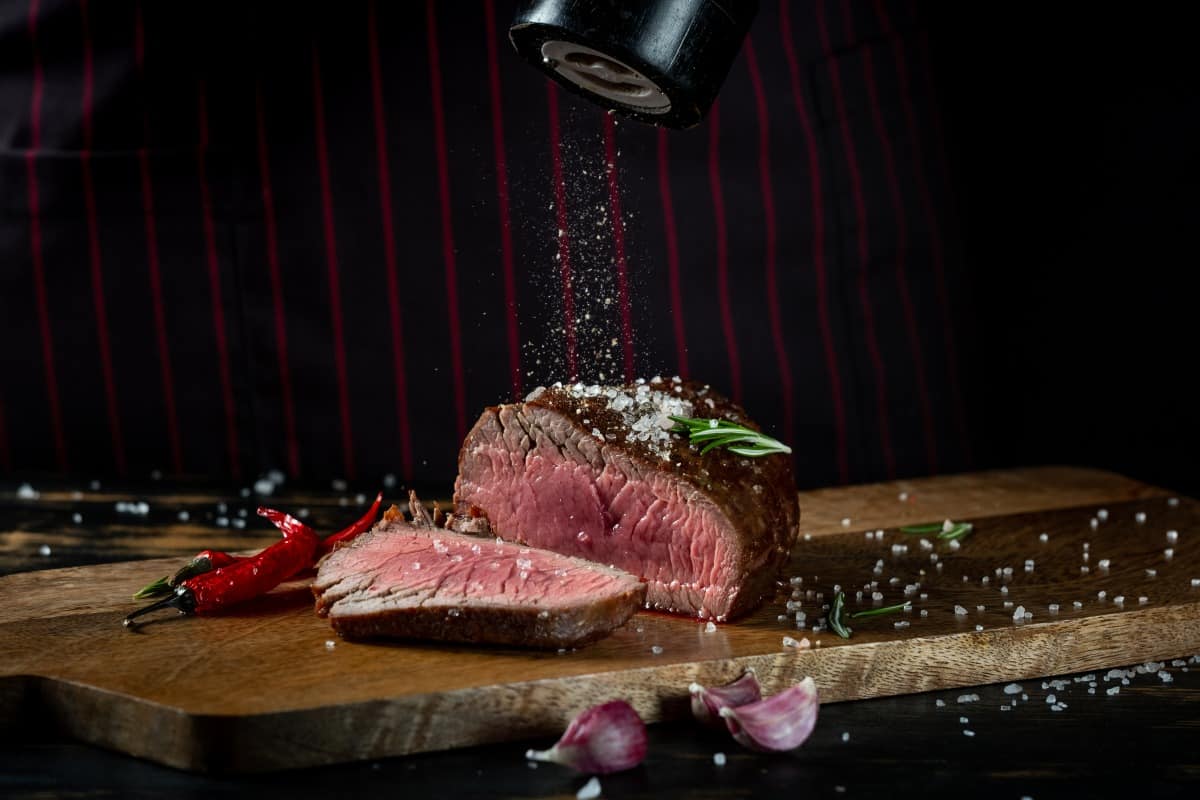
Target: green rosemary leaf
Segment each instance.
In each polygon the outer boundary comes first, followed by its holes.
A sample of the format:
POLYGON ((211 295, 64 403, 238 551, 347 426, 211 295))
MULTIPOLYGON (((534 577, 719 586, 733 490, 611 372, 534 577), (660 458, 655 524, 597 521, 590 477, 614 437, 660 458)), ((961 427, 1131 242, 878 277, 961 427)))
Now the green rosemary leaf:
POLYGON ((894 613, 905 609, 911 607, 911 602, 906 602, 900 604, 856 612, 850 615, 852 619, 872 617, 890 613, 894 613))
POLYGON ((849 639, 853 630, 844 625, 842 621, 842 615, 844 607, 844 592, 838 591, 833 599, 828 616, 828 627, 835 633, 842 638, 849 639))
POLYGON ((939 533, 943 530, 943 523, 933 523, 901 527, 900 532, 907 534, 918 534, 923 535, 939 533))
POLYGON ((168 577, 165 576, 145 586, 132 595, 133 599, 138 600, 170 594, 172 590, 168 582, 168 577))
POLYGON ((969 523, 957 523, 950 529, 939 533, 937 538, 948 541, 956 540, 960 540, 970 534, 973 530, 973 524, 969 523))
POLYGON ((674 431, 688 434, 691 442, 704 445, 700 451, 702 455, 716 448, 727 448, 730 452, 749 457, 757 457, 777 453, 788 454, 792 452, 790 447, 762 433, 725 420, 680 417, 672 416, 672 420, 677 423, 674 431))

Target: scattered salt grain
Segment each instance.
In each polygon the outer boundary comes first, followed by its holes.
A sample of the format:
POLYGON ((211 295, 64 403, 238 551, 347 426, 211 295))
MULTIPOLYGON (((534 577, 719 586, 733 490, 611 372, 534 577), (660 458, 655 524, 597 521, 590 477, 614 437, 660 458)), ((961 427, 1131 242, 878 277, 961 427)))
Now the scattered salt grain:
POLYGON ((1097 598, 1102 601, 1107 597, 1107 593, 1104 589, 1097 592, 1097 598))
POLYGON ((1175 530, 1169 530, 1166 534, 1166 538, 1167 542, 1173 544, 1177 542, 1178 538, 1178 532, 1175 530))
POLYGON ((186 510, 180 510, 177 515, 178 520, 182 522, 186 522, 189 520, 190 516, 189 512, 186 510))
POLYGON ((1139 524, 1143 524, 1146 522, 1147 516, 1145 512, 1137 512, 1135 515, 1135 521, 1139 524))
POLYGON ((905 502, 908 500, 909 494, 906 492, 900 492, 897 499, 901 502, 905 502))
POLYGON ((705 633, 712 633, 716 632, 717 628, 714 622, 710 621, 705 624, 705 633))
POLYGON ((261 495, 268 495, 272 494, 275 488, 275 483, 270 480, 264 478, 256 481, 253 488, 255 493, 261 495))
POLYGON ((1157 576, 1157 569, 1146 569, 1145 572, 1147 577, 1154 578, 1157 576))
POLYGON ((955 551, 959 550, 961 548, 961 544, 958 539, 954 539, 949 542, 948 546, 950 550, 955 551))
POLYGON ((1179 499, 1176 497, 1172 497, 1167 499, 1167 505, 1170 507, 1177 507, 1179 504, 1179 499))
POLYGON ((1048 704, 1054 704, 1057 702, 1057 698, 1055 694, 1048 694, 1044 701, 1048 704))
POLYGON ((1170 560, 1173 558, 1174 552, 1173 548, 1166 548, 1163 552, 1164 557, 1166 560, 1170 560))
POLYGON ((593 776, 577 792, 576 796, 577 800, 594 800, 602 795, 602 787, 597 777, 593 776))
POLYGON ((1047 543, 1049 538, 1047 533, 1043 532, 1038 536, 1040 543, 1047 543))
POLYGON ((1009 590, 1007 586, 1001 586, 1000 591, 1001 595, 1007 596, 1009 590))
POLYGON ((793 647, 798 648, 800 645, 798 641, 790 636, 782 636, 782 645, 785 647, 793 647))
POLYGON ((903 621, 898 621, 894 623, 895 629, 900 630, 909 627, 910 623, 905 620, 901 620, 903 621))
POLYGON ((43 544, 38 548, 38 552, 40 556, 47 557, 51 555, 52 551, 49 545, 43 544))
POLYGON ((975 732, 973 730, 965 729, 964 728, 963 733, 963 734, 968 737, 973 737, 975 736, 975 732))
POLYGON ((1080 568, 1080 573, 1085 575, 1089 573, 1090 572, 1090 568, 1086 565, 1081 565, 1080 568))
POLYGON ((722 752, 714 753, 712 758, 715 766, 723 766, 726 764, 727 760, 726 754, 722 752))
POLYGON ((954 608, 954 612, 956 616, 966 616, 968 613, 964 607, 960 605, 956 605, 954 608))
POLYGON ((842 742, 848 742, 850 739, 850 733, 848 732, 844 732, 841 734, 841 738, 842 742))
POLYGON ((978 632, 980 632, 984 630, 984 626, 981 624, 976 624, 974 629, 978 632))
POLYGON ((969 723, 969 719, 965 716, 960 716, 959 720, 960 724, 967 724, 969 723))
POLYGON ((1015 609, 1012 617, 1015 622, 1021 622, 1024 620, 1025 612, 1025 607, 1022 605, 1018 605, 1015 609))
POLYGON ((663 647, 655 645, 650 648, 653 655, 661 655, 663 652, 663 647))
POLYGON ((1190 582, 1192 588, 1200 587, 1200 578, 1192 578, 1190 582))
POLYGON ((1073 608, 1076 610, 1082 609, 1083 605, 1081 601, 1073 601, 1073 608))
POLYGON ((928 610, 924 609, 920 610, 920 615, 923 619, 924 618, 928 617, 928 610))
POLYGON ((982 605, 977 605, 977 607, 976 608, 978 612, 983 612, 986 610, 986 606, 982 605))
POLYGON ((326 649, 331 650, 336 647, 336 642, 333 640, 326 640, 324 644, 326 649))
POLYGON ((1106 695, 1110 696, 1114 696, 1120 693, 1120 686, 1114 686, 1106 690, 1106 695))
POLYGON ((882 601, 883 597, 883 593, 876 591, 872 593, 872 601, 882 601))
POLYGON ((1109 559, 1100 559, 1097 564, 1098 569, 1103 570, 1108 570, 1111 563, 1109 559))
POLYGON ((74 524, 81 524, 83 520, 82 515, 77 512, 72 515, 72 520, 74 524))
POLYGON ((1089 521, 1089 525, 1092 530, 1098 529, 1099 523, 1098 518, 1091 518, 1089 521))
POLYGON ((40 493, 27 483, 23 483, 18 488, 16 494, 17 498, 23 500, 36 500, 40 497, 40 493))
POLYGON ((1173 678, 1171 674, 1165 670, 1161 670, 1157 673, 1157 677, 1164 683, 1169 683, 1173 682, 1173 678))
POLYGON ((957 703, 961 704, 980 701, 980 695, 972 693, 958 696, 957 703))
POLYGON ((844 527, 849 527, 851 524, 851 519, 849 518, 843 518, 841 521, 841 525, 844 527))
POLYGON ((1035 561, 1031 559, 1027 559, 1024 563, 1025 572, 1029 573, 1034 571, 1035 561))
POLYGON ((944 700, 940 699, 936 699, 935 704, 936 707, 940 708, 945 707, 946 704, 944 700))
POLYGON ((1020 685, 1015 683, 1010 683, 1003 688, 1003 690, 1006 695, 1014 695, 1022 692, 1024 688, 1020 685))
POLYGON ((1139 605, 1143 605, 1148 604, 1149 600, 1147 596, 1139 596, 1138 601, 1139 605))
POLYGON ((1053 603, 1048 605, 1048 609, 1051 614, 1056 614, 1059 612, 1060 608, 1059 604, 1053 603))

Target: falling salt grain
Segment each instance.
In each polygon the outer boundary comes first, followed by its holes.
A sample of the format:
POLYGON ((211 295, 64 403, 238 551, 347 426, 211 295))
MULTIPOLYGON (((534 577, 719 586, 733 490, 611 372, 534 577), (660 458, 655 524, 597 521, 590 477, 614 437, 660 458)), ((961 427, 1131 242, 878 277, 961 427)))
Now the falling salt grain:
POLYGON ((655 645, 650 648, 653 655, 661 655, 663 652, 663 647, 655 645))
POLYGON ((978 632, 980 632, 984 630, 984 626, 981 624, 976 624, 974 629, 978 632))
POLYGON ((1113 603, 1119 606, 1123 606, 1125 599, 1123 595, 1118 595, 1113 598, 1113 603))
POLYGON ((954 612, 956 616, 966 616, 968 612, 963 606, 959 605, 954 605, 954 612))
POLYGON ((849 527, 851 524, 851 519, 849 518, 843 518, 841 521, 841 525, 844 527, 849 527))
POLYGON ((23 483, 18 488, 16 494, 17 498, 23 500, 36 500, 40 497, 40 493, 27 483, 23 483))
POLYGON ((1170 507, 1177 507, 1179 504, 1179 499, 1176 497, 1172 497, 1167 499, 1167 505, 1170 507))
POLYGON ((1166 538, 1167 542, 1173 544, 1177 542, 1178 538, 1178 532, 1175 530, 1170 530, 1166 532, 1166 538))
POLYGON ((940 699, 936 699, 935 704, 937 708, 945 707, 946 704, 944 700, 940 699))
POLYGON ((1106 695, 1110 696, 1114 696, 1120 693, 1120 686, 1114 686, 1106 690, 1106 695))
POLYGON ((901 620, 903 621, 898 621, 894 623, 895 629, 900 630, 909 627, 910 623, 905 620, 901 620))
POLYGON ((1004 693, 1007 695, 1013 695, 1021 693, 1024 689, 1021 685, 1014 683, 1010 683, 1003 688, 1004 693))
POLYGON ((47 557, 52 554, 51 546, 44 544, 38 548, 38 552, 40 556, 47 557))
POLYGON ((964 728, 963 733, 963 734, 968 737, 973 737, 975 736, 975 732, 973 730, 965 729, 964 728))
POLYGON ((1166 560, 1170 560, 1173 558, 1174 552, 1173 548, 1166 548, 1163 552, 1164 557, 1166 560))
POLYGON ((1012 617, 1015 622, 1020 622, 1024 620, 1025 611, 1025 607, 1022 605, 1018 605, 1015 610, 1012 617))
POLYGON ((1135 515, 1135 521, 1139 524, 1143 524, 1146 522, 1147 516, 1145 512, 1137 512, 1135 515))
POLYGON ((178 520, 182 522, 187 522, 190 516, 188 510, 181 510, 177 516, 178 520))
POLYGON ((1059 612, 1060 608, 1059 604, 1053 603, 1048 605, 1048 609, 1051 614, 1056 614, 1059 612))
POLYGON ((1147 596, 1139 596, 1138 601, 1139 605, 1143 605, 1148 604, 1149 600, 1147 596))
POLYGON ((1145 572, 1147 577, 1153 578, 1157 577, 1157 569, 1146 569, 1145 572))
POLYGON ((1047 533, 1043 532, 1038 536, 1040 543, 1044 543, 1048 542, 1049 537, 1047 533))
POLYGON ((74 524, 81 524, 83 520, 81 513, 74 513, 72 516, 72 520, 74 524))
POLYGON ((1107 594, 1105 590, 1100 590, 1097 594, 1097 598, 1102 601, 1106 598, 1107 594))
POLYGON ((1109 559, 1102 559, 1098 561, 1097 566, 1100 570, 1108 570, 1111 563, 1109 559))
POLYGON ((727 759, 726 754, 722 752, 718 752, 713 754, 713 762, 715 766, 725 766, 727 759))
POLYGON ((710 621, 705 624, 705 632, 710 634, 716 632, 717 628, 714 622, 710 621))

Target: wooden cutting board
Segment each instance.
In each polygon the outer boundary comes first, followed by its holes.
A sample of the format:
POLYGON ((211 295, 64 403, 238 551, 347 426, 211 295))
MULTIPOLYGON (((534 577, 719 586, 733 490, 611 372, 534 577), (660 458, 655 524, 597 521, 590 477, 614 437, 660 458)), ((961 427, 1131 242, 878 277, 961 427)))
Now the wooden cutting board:
MULTIPOLYGON (((801 592, 821 592, 828 603, 835 584, 847 591, 849 611, 873 607, 869 585, 861 603, 853 597, 874 579, 886 605, 902 602, 906 585, 921 583, 910 613, 852 621, 852 639, 797 629, 791 615, 780 621, 791 586, 749 618, 711 631, 691 620, 644 613, 606 641, 567 654, 420 643, 352 643, 340 641, 315 614, 306 586, 294 582, 233 613, 217 618, 168 618, 133 633, 120 626, 132 591, 178 563, 167 559, 26 573, 0 578, 0 724, 13 730, 32 715, 48 717, 82 740, 193 771, 258 771, 366 759, 557 733, 579 709, 613 697, 628 698, 648 722, 686 714, 688 683, 719 684, 753 666, 769 694, 812 674, 826 702, 974 685, 1190 655, 1200 651, 1199 503, 1109 473, 1065 468, 1045 468, 948 477, 803 493, 802 537, 784 579, 802 577, 801 592), (958 551, 936 542, 940 573, 916 536, 902 535, 896 527, 946 518, 975 522, 975 530, 958 551), (1005 600, 1033 612, 1032 620, 1016 624, 1005 600), (785 635, 811 642, 807 650, 783 645, 785 635), (885 528, 882 541, 863 532, 885 528), (1090 523, 1104 507, 1108 520, 1090 523), (995 573, 1011 566, 1011 579, 995 573)), ((810 622, 820 615, 820 601, 801 597, 810 622)))

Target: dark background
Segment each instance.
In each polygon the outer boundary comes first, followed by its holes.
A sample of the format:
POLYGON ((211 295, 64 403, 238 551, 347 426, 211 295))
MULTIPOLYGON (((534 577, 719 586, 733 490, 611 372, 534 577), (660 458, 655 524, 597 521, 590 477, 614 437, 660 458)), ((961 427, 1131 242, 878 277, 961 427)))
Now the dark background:
POLYGON ((929 4, 930 43, 946 121, 948 150, 955 175, 965 259, 971 270, 977 315, 972 321, 981 361, 971 368, 973 401, 983 414, 986 465, 1064 462, 1101 466, 1193 494, 1200 490, 1200 478, 1192 463, 1198 440, 1193 389, 1197 339, 1193 287, 1200 179, 1200 94, 1182 20, 1168 16, 1140 17, 1127 8, 1003 7, 1001 15, 985 16, 956 4, 929 4))

